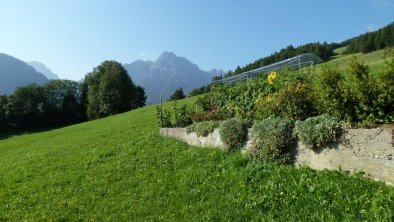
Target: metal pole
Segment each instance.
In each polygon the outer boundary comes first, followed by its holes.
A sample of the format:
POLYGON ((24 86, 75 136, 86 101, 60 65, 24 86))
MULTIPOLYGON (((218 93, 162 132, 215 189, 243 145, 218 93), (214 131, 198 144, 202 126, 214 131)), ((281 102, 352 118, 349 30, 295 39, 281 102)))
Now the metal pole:
POLYGON ((247 87, 249 91, 249 74, 247 72, 247 87))
POLYGON ((301 74, 301 63, 300 58, 298 58, 299 66, 299 74, 301 74))
POLYGON ((310 71, 311 75, 313 71, 313 65, 314 65, 312 60, 311 62, 310 71))
POLYGON ((160 95, 160 128, 162 128, 162 95, 160 95))

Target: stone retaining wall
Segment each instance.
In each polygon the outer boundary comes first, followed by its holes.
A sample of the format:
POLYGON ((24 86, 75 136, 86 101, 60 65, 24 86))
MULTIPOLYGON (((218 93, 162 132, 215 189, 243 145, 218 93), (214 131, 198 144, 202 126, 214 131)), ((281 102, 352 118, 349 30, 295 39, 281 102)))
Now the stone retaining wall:
MULTIPOLYGON (((391 129, 387 128, 376 128, 372 129, 348 129, 341 138, 340 142, 333 143, 328 146, 316 151, 311 150, 305 147, 302 143, 298 142, 294 153, 295 165, 306 165, 316 170, 326 169, 335 170, 340 169, 348 171, 363 171, 369 177, 378 180, 384 181, 390 184, 394 184, 394 147, 392 144, 392 138, 391 129)), ((163 128, 159 130, 162 136, 173 137, 181 140, 191 145, 214 148, 223 148, 224 144, 220 139, 218 128, 205 137, 198 137, 195 132, 187 134, 186 128, 163 128)), ((247 152, 253 145, 253 139, 249 139, 250 132, 248 132, 248 139, 243 148, 243 152, 247 152)))

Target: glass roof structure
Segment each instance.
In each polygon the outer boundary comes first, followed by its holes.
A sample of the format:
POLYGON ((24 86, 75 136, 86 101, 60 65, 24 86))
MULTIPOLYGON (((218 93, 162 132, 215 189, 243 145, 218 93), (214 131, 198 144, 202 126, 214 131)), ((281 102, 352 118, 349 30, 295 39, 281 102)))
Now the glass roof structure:
POLYGON ((211 82, 211 84, 224 83, 228 83, 246 80, 250 78, 253 78, 265 73, 269 73, 273 71, 277 71, 285 68, 288 69, 299 69, 306 66, 311 66, 324 61, 318 56, 312 53, 306 53, 282 61, 265 66, 252 70, 248 71, 229 77, 214 81, 211 82))

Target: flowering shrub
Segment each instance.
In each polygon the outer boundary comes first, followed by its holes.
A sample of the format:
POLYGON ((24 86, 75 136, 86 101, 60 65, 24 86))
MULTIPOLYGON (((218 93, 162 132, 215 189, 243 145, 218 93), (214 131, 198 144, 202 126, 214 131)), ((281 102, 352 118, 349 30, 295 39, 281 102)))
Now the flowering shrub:
POLYGON ((256 111, 256 119, 263 119, 272 116, 282 117, 297 120, 304 119, 311 116, 315 115, 316 111, 313 105, 312 98, 310 93, 311 91, 307 85, 303 82, 299 82, 294 84, 289 84, 285 87, 279 90, 279 92, 277 93, 270 94, 262 98, 260 98, 255 101, 256 111))
POLYGON ((315 117, 308 118, 304 121, 297 121, 295 125, 295 130, 294 132, 305 146, 312 149, 317 149, 330 143, 337 140, 340 135, 342 131, 341 123, 339 122, 338 118, 332 117, 326 114, 315 117))
POLYGON ((265 159, 278 161, 281 163, 286 163, 290 162, 290 152, 295 140, 292 132, 293 128, 293 123, 288 120, 280 118, 268 118, 260 121, 255 122, 252 129, 252 134, 256 141, 256 145, 252 152, 253 156, 258 159, 265 159))
POLYGON ((243 146, 242 145, 245 140, 247 133, 247 128, 245 122, 240 119, 234 118, 226 121, 221 124, 220 125, 219 129, 220 137, 223 142, 226 146, 226 150, 234 151, 239 149, 243 146))
POLYGON ((275 80, 277 76, 277 73, 274 71, 270 72, 270 73, 267 78, 268 83, 272 85, 275 83, 275 80))

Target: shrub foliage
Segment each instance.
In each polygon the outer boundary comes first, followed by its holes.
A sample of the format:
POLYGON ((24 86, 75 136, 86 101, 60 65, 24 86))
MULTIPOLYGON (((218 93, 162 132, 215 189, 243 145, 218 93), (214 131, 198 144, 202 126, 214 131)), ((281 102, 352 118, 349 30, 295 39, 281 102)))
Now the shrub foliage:
POLYGON ((295 125, 295 134, 297 134, 302 143, 307 147, 313 149, 317 149, 330 143, 338 139, 342 131, 341 123, 339 122, 338 118, 332 117, 326 114, 315 117, 308 118, 304 121, 297 121, 295 125))
POLYGON ((290 152, 295 140, 292 132, 293 130, 293 125, 292 121, 280 118, 268 118, 260 121, 255 122, 252 129, 252 134, 255 139, 255 148, 252 152, 253 156, 259 159, 263 159, 279 161, 281 163, 286 163, 290 162, 290 152))
POLYGON ((219 126, 220 125, 218 121, 205 121, 203 122, 197 122, 192 124, 187 127, 187 133, 196 132, 197 136, 207 136, 208 134, 213 132, 215 128, 218 128, 219 126))
POLYGON ((185 127, 193 123, 188 112, 186 104, 184 104, 179 107, 177 105, 176 100, 172 105, 171 110, 162 110, 162 114, 160 115, 161 110, 159 106, 156 106, 156 116, 158 120, 158 126, 164 128, 169 127, 185 127))
POLYGON ((245 122, 242 120, 237 118, 233 118, 223 122, 220 126, 219 129, 220 137, 223 142, 226 146, 226 149, 230 151, 234 151, 239 149, 243 146, 242 145, 245 140, 247 133, 247 128, 245 122))

